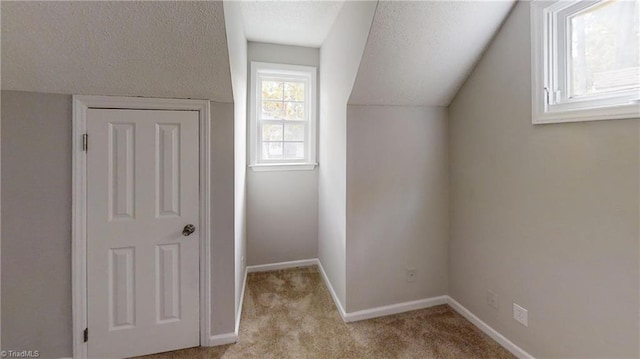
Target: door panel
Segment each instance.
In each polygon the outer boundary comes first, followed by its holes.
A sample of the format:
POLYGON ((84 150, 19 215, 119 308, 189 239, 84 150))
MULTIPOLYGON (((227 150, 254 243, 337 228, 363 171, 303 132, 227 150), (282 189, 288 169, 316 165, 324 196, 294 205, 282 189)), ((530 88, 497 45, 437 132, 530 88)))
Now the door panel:
POLYGON ((156 297, 157 319, 157 323, 178 320, 180 320, 180 262, 180 243, 162 245, 156 246, 156 288, 157 292, 156 297))
POLYGON ((107 165, 108 169, 109 212, 110 220, 125 219, 133 220, 134 202, 133 196, 134 180, 134 135, 134 123, 108 123, 108 136, 109 156, 107 165))
POLYGON ((179 186, 179 179, 180 169, 179 165, 180 127, 176 124, 164 124, 156 126, 157 161, 156 170, 157 172, 156 177, 158 181, 156 199, 157 217, 164 216, 179 216, 180 195, 179 186))
POLYGON ((87 115, 87 130, 89 137, 87 187, 88 233, 87 237, 88 311, 89 334, 88 353, 90 357, 125 357, 160 352, 199 345, 199 226, 198 111, 185 111, 89 109, 87 115), (186 224, 194 224, 197 230, 189 236, 183 236, 182 231, 186 224))
POLYGON ((109 326, 110 330, 130 328, 135 327, 134 305, 135 299, 133 267, 134 269, 135 247, 110 249, 109 254, 108 274, 109 278, 109 289, 108 306, 110 323, 109 326))

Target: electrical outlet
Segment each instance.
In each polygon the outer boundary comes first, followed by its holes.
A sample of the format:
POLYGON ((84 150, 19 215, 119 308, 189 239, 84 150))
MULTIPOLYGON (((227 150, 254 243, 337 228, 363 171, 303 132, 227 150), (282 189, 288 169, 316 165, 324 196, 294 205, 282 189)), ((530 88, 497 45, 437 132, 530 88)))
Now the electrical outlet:
POLYGON ((522 307, 515 303, 513 303, 513 319, 520 323, 526 327, 528 327, 528 310, 522 307))
POLYGON ((498 295, 494 292, 490 290, 487 290, 486 295, 486 299, 487 305, 488 305, 494 309, 498 310, 498 295))
POLYGON ((407 282, 415 282, 416 280, 417 273, 415 268, 407 268, 407 282))
POLYGON ((245 258, 243 255, 241 258, 241 266, 244 267, 245 263, 245 258))

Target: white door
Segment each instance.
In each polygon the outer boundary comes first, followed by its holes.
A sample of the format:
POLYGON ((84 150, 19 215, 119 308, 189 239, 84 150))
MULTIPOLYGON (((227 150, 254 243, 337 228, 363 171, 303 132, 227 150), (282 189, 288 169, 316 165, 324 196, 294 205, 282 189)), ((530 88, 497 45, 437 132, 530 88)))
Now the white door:
POLYGON ((199 207, 198 111, 183 111, 89 109, 87 115, 88 150, 87 155, 87 193, 88 231, 87 235, 88 357, 126 357, 167 351, 199 345, 199 207), (183 231, 190 224, 196 228, 192 234, 183 231))

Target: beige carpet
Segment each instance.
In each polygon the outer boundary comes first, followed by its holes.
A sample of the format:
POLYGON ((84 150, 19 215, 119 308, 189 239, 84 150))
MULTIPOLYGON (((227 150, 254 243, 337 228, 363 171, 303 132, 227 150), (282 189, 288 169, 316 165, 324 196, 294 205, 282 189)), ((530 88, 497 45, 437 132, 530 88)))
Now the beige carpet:
POLYGON ((209 348, 194 348, 148 356, 143 358, 319 358, 514 358, 511 354, 446 305, 375 319, 345 324, 340 317, 316 267, 307 267, 269 272, 249 274, 240 328, 239 341, 235 344, 209 348))

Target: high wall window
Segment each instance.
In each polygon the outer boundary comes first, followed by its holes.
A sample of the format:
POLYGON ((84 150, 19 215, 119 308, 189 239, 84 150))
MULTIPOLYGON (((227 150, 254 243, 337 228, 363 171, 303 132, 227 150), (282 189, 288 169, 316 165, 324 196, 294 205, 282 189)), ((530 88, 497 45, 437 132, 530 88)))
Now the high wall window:
POLYGON ((250 167, 255 170, 282 170, 313 169, 316 164, 316 67, 251 62, 250 133, 250 167))
POLYGON ((533 123, 539 123, 615 119, 640 117, 640 0, 611 0, 583 1, 533 1, 532 6, 532 52, 533 82, 533 123))

